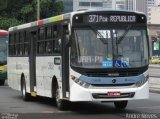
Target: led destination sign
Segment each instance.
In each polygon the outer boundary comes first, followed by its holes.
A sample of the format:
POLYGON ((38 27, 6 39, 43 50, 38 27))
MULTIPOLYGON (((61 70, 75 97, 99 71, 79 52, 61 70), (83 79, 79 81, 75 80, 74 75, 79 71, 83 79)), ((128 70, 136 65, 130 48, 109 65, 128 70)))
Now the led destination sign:
POLYGON ((131 22, 136 22, 136 16, 132 15, 109 15, 111 16, 103 15, 88 15, 88 18, 86 20, 88 21, 85 21, 90 23, 99 22, 128 22, 126 23, 131 22))
POLYGON ((96 14, 98 15, 92 14, 77 14, 79 15, 75 15, 73 18, 73 24, 85 23, 89 24, 88 23, 92 24, 93 23, 145 23, 146 25, 146 16, 142 14, 96 14))

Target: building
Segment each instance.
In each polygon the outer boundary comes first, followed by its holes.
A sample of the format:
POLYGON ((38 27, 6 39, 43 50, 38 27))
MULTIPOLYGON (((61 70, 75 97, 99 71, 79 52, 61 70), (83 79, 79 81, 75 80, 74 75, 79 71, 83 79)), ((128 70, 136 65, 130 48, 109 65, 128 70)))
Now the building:
POLYGON ((147 0, 147 6, 149 7, 157 5, 156 4, 156 0, 147 0))
POLYGON ((160 0, 156 0, 156 4, 157 6, 160 5, 160 0))
POLYGON ((150 12, 149 14, 151 7, 152 7, 156 5, 156 0, 147 0, 147 4, 146 2, 147 6, 147 14, 146 14, 148 18, 149 21, 149 16, 150 12))
POLYGON ((151 38, 152 44, 152 52, 153 56, 157 55, 160 56, 160 19, 159 21, 160 17, 160 6, 153 6, 149 8, 148 17, 148 24, 149 34, 151 38))
POLYGON ((64 12, 68 12, 73 11, 84 9, 100 9, 117 10, 122 10, 137 11, 146 13, 147 9, 146 8, 146 0, 57 0, 59 1, 63 1, 64 5, 64 12))
POLYGON ((135 5, 136 9, 135 7, 136 11, 139 11, 145 13, 147 16, 147 4, 146 6, 147 2, 146 0, 136 0, 134 4, 137 4, 135 5))
POLYGON ((160 24, 160 6, 152 6, 154 7, 150 7, 148 13, 148 24, 160 24))

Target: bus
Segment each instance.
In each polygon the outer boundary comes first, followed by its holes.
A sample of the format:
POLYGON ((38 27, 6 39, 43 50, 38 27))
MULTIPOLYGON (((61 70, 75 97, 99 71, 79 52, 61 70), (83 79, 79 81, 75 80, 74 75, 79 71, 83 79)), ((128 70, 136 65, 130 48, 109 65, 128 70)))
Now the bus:
POLYGON ((2 30, 0 30, 0 85, 4 85, 5 81, 7 78, 7 53, 8 49, 7 51, 8 43, 8 31, 2 30))
POLYGON ((121 109, 125 109, 129 100, 145 99, 149 98, 149 94, 148 81, 149 77, 148 73, 149 57, 149 42, 147 30, 147 21, 146 16, 142 13, 137 12, 121 11, 93 10, 85 10, 81 11, 77 11, 56 16, 21 25, 9 28, 9 45, 8 68, 8 83, 11 88, 21 91, 24 100, 28 100, 33 97, 40 96, 52 98, 56 101, 57 107, 61 110, 66 109, 71 102, 88 101, 109 102, 113 102, 116 108, 121 109))

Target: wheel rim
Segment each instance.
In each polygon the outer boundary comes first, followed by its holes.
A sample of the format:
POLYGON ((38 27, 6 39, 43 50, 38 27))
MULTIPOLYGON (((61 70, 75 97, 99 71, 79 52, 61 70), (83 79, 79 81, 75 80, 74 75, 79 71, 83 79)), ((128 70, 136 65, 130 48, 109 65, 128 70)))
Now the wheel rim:
POLYGON ((56 92, 56 96, 55 96, 57 104, 58 106, 59 104, 60 96, 59 92, 59 88, 57 86, 56 92))
POLYGON ((25 84, 23 82, 22 94, 23 97, 25 97, 26 92, 25 88, 25 84))

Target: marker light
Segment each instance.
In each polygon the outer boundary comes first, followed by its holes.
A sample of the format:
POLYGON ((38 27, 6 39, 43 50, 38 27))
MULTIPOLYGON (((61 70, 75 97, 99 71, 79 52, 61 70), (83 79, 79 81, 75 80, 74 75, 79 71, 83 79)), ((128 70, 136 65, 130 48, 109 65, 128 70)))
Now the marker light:
POLYGON ((136 86, 139 87, 146 83, 148 81, 149 77, 149 75, 147 75, 144 80, 141 80, 135 83, 136 86))
POLYGON ((90 84, 81 80, 78 78, 72 75, 71 74, 71 79, 76 83, 81 86, 85 88, 89 88, 90 84))

